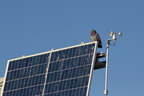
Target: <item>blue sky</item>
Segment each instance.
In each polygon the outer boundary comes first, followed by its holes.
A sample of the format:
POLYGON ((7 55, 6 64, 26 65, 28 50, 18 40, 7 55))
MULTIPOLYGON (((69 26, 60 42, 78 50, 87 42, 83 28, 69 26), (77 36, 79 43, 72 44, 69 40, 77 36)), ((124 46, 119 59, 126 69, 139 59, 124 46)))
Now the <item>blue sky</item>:
MULTIPOLYGON (((7 64, 7 60, 17 58, 23 55, 30 55, 34 54, 48 51, 53 48, 58 49, 75 45, 79 44, 82 42, 91 42, 90 35, 90 30, 95 29, 99 34, 102 40, 103 48, 97 50, 100 51, 105 52, 106 48, 106 40, 110 38, 109 33, 114 30, 116 33, 121 32, 124 34, 121 37, 117 36, 117 40, 115 46, 111 46, 109 51, 108 82, 108 90, 109 96, 142 96, 144 87, 144 69, 143 71, 144 65, 143 57, 144 51, 144 37, 143 39, 144 31, 144 0, 81 0, 26 0, 22 1, 16 0, 1 0, 0 3, 0 66, 0 77, 3 77, 5 73, 5 69, 7 64)), ((103 96, 104 86, 105 73, 105 69, 101 69, 99 70, 95 70, 93 75, 90 96, 103 96)))

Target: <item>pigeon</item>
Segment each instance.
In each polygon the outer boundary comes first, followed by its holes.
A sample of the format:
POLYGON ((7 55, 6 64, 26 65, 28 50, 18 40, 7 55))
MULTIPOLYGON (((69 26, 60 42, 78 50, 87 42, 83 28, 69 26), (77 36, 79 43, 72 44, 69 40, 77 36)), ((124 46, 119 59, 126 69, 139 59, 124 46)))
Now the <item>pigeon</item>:
POLYGON ((102 48, 102 43, 99 35, 93 28, 91 31, 91 37, 92 41, 98 41, 98 48, 102 48))

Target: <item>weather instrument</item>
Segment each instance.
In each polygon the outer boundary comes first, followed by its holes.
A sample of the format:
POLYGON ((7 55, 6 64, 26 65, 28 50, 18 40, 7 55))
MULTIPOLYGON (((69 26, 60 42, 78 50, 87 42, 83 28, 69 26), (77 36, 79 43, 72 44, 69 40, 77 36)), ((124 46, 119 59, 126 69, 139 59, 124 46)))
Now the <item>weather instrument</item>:
MULTIPOLYGON (((107 40, 107 44, 106 55, 106 67, 105 80, 105 86, 104 95, 108 95, 107 85, 108 71, 108 58, 109 52, 108 54, 109 50, 109 46, 114 46, 115 45, 115 41, 117 40, 116 35, 118 33, 114 33, 114 31, 110 31, 112 32, 108 35, 113 38, 107 40), (110 41, 113 41, 114 43, 114 44, 110 44, 110 41)), ((120 31, 118 34, 120 36, 122 36, 122 33, 120 31)))

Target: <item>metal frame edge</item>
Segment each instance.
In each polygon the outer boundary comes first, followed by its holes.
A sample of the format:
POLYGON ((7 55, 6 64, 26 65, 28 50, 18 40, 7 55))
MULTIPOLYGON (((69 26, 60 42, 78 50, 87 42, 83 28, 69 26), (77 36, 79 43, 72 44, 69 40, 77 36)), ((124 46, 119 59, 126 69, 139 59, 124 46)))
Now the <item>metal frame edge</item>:
POLYGON ((98 43, 99 42, 95 41, 95 47, 92 61, 92 65, 90 73, 89 82, 88 83, 88 87, 87 91, 86 96, 90 96, 89 95, 91 84, 93 73, 95 61, 97 50, 98 43))

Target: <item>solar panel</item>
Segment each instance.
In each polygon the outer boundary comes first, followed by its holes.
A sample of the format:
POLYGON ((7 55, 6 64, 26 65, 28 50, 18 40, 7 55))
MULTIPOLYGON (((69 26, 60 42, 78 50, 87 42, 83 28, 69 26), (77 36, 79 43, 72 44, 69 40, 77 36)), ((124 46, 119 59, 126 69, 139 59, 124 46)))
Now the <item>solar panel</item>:
POLYGON ((4 83, 3 94, 2 96, 87 96, 89 95, 89 91, 92 73, 95 59, 95 55, 97 47, 97 42, 91 42, 93 43, 88 43, 74 46, 57 50, 47 52, 33 55, 19 58, 10 60, 9 59, 6 71, 4 83))

